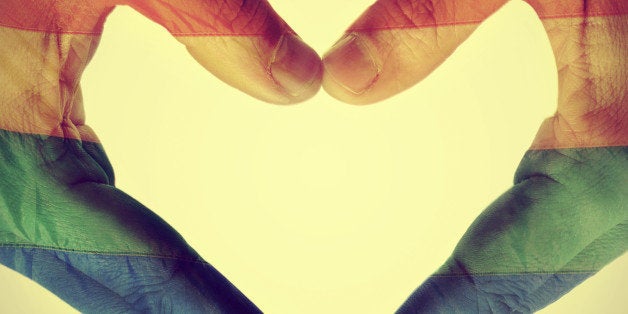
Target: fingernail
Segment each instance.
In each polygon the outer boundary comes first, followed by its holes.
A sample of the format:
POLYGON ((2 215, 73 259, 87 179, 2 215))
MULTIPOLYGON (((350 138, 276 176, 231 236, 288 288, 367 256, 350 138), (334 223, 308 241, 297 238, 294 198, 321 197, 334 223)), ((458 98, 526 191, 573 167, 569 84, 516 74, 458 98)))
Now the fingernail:
POLYGON ((269 67, 269 71, 276 83, 283 87, 286 92, 292 96, 297 97, 310 88, 314 82, 320 79, 321 65, 320 58, 315 51, 300 40, 296 35, 290 34, 284 34, 280 39, 271 58, 269 67))
POLYGON ((374 56, 368 46, 366 42, 354 33, 350 33, 334 45, 328 53, 323 57, 323 63, 326 71, 334 81, 349 91, 355 94, 362 94, 372 86, 377 80, 381 70, 374 56))

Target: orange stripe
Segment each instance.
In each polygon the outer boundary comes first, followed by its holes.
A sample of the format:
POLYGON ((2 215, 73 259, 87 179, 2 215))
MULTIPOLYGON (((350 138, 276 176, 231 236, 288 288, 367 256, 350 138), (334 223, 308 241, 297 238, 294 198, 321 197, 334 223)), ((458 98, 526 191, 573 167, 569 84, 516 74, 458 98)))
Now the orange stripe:
MULTIPOLYGON (((244 35, 249 36, 275 34, 281 34, 290 29, 272 9, 265 0, 256 1, 182 0, 164 0, 160 1, 138 0, 121 0, 119 4, 129 5, 152 20, 162 25, 173 35, 180 36, 244 35)), ((103 22, 107 15, 115 6, 114 0, 65 0, 61 1, 33 0, 1 0, 0 5, 0 26, 51 33, 101 34, 103 22)))
POLYGON ((98 39, 98 35, 72 34, 54 35, 47 33, 19 30, 12 28, 0 27, 0 129, 31 134, 37 134, 94 141, 98 141, 96 135, 85 124, 82 96, 78 84, 83 67, 90 58, 98 39))
MULTIPOLYGON (((417 0, 381 0, 373 4, 347 31, 366 31, 390 29, 417 28, 423 28, 463 24, 479 24, 507 2, 503 0, 471 1, 447 0, 436 1, 417 0)), ((628 14, 628 2, 624 0, 617 1, 601 0, 588 1, 586 9, 582 0, 565 0, 561 1, 547 0, 527 0, 535 9, 541 19, 582 17, 593 16, 623 15, 628 14)))

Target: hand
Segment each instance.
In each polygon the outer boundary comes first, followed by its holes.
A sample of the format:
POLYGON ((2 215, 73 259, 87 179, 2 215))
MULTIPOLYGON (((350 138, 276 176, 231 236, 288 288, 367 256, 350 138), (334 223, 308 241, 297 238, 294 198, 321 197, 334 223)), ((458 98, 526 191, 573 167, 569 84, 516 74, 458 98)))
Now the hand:
MULTIPOLYGON (((626 251, 628 243, 626 196, 628 142, 627 111, 628 68, 624 56, 628 55, 628 6, 622 1, 530 1, 546 28, 555 55, 559 77, 559 94, 556 114, 544 121, 530 149, 524 157, 515 176, 515 185, 483 212, 466 233, 445 265, 415 291, 400 309, 400 313, 535 311, 549 304, 626 251)), ((425 77, 451 54, 458 45, 467 38, 480 23, 503 5, 506 1, 466 1, 380 0, 373 5, 350 27, 345 36, 323 58, 325 70, 322 86, 333 96, 348 103, 365 104, 382 100, 410 87, 425 77)))
POLYGON ((320 59, 313 50, 304 44, 264 1, 119 1, 9 1, 0 1, 0 262, 35 280, 81 311, 88 312, 162 312, 203 312, 218 311, 244 313, 260 311, 218 272, 198 256, 173 229, 148 209, 115 187, 113 170, 94 132, 86 124, 80 89, 81 73, 95 52, 106 17, 116 4, 127 4, 162 25, 181 41, 201 64, 228 83, 258 98, 275 103, 293 103, 311 97, 320 87, 321 70, 320 59))

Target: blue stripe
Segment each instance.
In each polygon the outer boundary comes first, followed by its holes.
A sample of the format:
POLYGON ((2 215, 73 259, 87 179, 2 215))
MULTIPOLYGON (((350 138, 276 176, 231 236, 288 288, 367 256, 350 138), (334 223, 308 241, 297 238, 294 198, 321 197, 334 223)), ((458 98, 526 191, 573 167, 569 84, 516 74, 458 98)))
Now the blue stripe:
POLYGON ((575 286, 594 274, 594 272, 583 272, 579 273, 545 274, 471 275, 432 276, 417 289, 412 294, 398 310, 398 314, 419 313, 531 313, 540 309, 546 305, 555 301, 575 286))
POLYGON ((260 313, 259 309, 209 264, 202 262, 158 257, 111 255, 61 251, 36 248, 8 247, 0 247, 0 262, 34 280, 82 312, 93 313, 147 312, 154 313, 170 312, 175 313, 260 313))

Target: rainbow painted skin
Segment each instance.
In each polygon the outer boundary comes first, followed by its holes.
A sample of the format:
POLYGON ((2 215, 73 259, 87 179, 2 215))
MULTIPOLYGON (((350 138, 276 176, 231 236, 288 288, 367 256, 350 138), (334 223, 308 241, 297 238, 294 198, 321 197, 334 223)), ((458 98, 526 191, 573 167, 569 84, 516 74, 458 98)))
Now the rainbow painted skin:
MULTIPOLYGON (((623 253, 628 249, 627 208, 628 184, 628 130, 627 123, 628 67, 624 56, 628 55, 628 4, 624 1, 557 1, 529 0, 530 4, 542 20, 554 51, 559 77, 558 107, 555 115, 543 122, 530 149, 523 157, 514 179, 514 186, 486 209, 469 228, 446 263, 418 288, 400 308, 398 313, 533 312, 554 301, 623 253)), ((481 23, 507 1, 474 1, 380 0, 371 6, 348 30, 344 40, 340 40, 322 59, 326 70, 322 86, 333 96, 348 103, 367 104, 382 100, 416 84, 448 57, 481 23)))
POLYGON ((81 74, 98 46, 105 19, 116 5, 129 5, 163 26, 175 36, 203 66, 226 82, 259 99, 278 104, 295 103, 309 98, 320 89, 321 69, 320 57, 299 39, 266 3, 229 1, 74 1, 9 0, 0 2, 0 134, 0 262, 41 284, 82 312, 199 312, 256 313, 261 311, 215 269, 201 258, 166 222, 128 195, 115 188, 113 170, 95 132, 86 124, 80 85, 81 74), (242 83, 254 80, 256 84, 242 83))
POLYGON ((24 134, 0 130, 0 171, 3 175, 0 185, 0 262, 36 281, 82 312, 203 312, 254 313, 259 311, 247 298, 188 246, 178 233, 154 213, 114 186, 113 170, 100 144, 50 136, 24 134))
MULTIPOLYGON (((314 52, 299 41, 266 3, 250 2, 248 7, 229 0, 226 12, 214 2, 93 1, 89 7, 75 1, 57 2, 58 7, 44 7, 40 1, 7 1, 0 3, 0 68, 0 169, 0 261, 45 286, 79 310, 87 312, 260 312, 251 302, 186 244, 179 234, 149 210, 115 187, 113 171, 94 132, 86 126, 79 85, 80 74, 95 51, 104 20, 115 4, 128 4, 164 26, 212 73, 255 97, 274 103, 292 103, 313 96, 320 84, 320 61, 314 52), (217 55, 234 57, 241 71, 211 63, 217 55), (261 88, 237 85, 241 78, 232 76, 237 72, 259 81, 261 88), (216 36, 228 37, 224 51, 207 49, 216 36), (247 60, 248 48, 264 52, 247 60), (242 53, 232 47, 246 47, 242 53)), ((526 153, 515 176, 515 185, 487 209, 469 229, 446 264, 414 292, 398 312, 529 312, 545 307, 627 250, 626 210, 627 180, 626 62, 617 56, 626 51, 626 5, 618 1, 529 1, 544 20, 557 58, 561 82, 557 114, 544 122, 530 151, 526 153), (613 66, 583 70, 580 66, 594 64, 604 58, 613 66), (609 47, 610 51, 582 51, 583 47, 609 47), (583 36, 589 29, 594 37, 583 36)), ((468 37, 481 21, 498 9, 505 1, 465 2, 380 0, 348 30, 355 39, 342 41, 323 59, 325 69, 323 85, 332 96, 352 104, 379 101, 420 81, 468 37), (412 59, 397 47, 414 47, 400 44, 409 38, 421 39, 422 46, 413 52, 422 60, 412 59), (393 56, 382 63, 381 53, 393 56)))
POLYGON ((449 260, 413 293, 400 309, 398 313, 519 312, 534 312, 553 302, 628 250, 628 218, 626 205, 628 193, 628 147, 597 147, 548 150, 531 150, 526 153, 515 175, 515 185, 494 202, 476 219, 457 246, 449 260))

